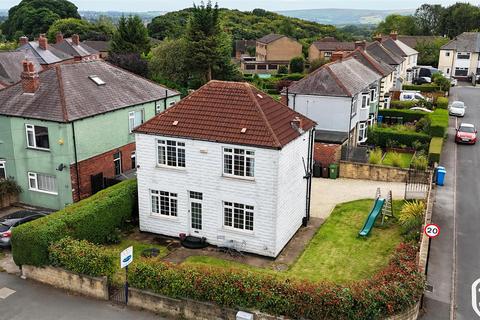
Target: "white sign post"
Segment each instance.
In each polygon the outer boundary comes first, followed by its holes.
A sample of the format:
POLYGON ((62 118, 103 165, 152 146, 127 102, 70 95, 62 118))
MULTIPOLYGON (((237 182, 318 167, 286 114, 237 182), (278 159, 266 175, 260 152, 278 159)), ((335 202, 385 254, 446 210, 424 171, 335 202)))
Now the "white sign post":
POLYGON ((120 257, 120 264, 121 268, 125 268, 126 273, 125 284, 125 303, 128 304, 128 266, 133 260, 133 249, 132 245, 121 252, 120 257))

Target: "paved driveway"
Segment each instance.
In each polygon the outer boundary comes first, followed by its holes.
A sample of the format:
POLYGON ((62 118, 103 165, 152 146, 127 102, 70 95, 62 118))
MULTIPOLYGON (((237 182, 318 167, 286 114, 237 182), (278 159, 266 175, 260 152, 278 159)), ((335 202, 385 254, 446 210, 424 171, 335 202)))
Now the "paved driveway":
POLYGON ((388 191, 392 190, 393 199, 404 199, 405 184, 397 182, 386 182, 366 180, 340 178, 336 179, 314 178, 312 184, 311 216, 325 219, 328 217, 335 206, 340 203, 361 199, 374 198, 378 187, 380 187, 383 196, 386 196, 388 191))

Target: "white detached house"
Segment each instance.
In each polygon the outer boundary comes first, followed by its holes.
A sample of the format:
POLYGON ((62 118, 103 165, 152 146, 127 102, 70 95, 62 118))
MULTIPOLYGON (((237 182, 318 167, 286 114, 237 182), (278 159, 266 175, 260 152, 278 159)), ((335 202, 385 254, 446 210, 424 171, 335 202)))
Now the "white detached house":
POLYGON ((246 83, 211 81, 167 110, 135 129, 137 149, 140 230, 175 237, 182 233, 199 237, 205 237, 208 243, 221 246, 227 241, 242 243, 245 251, 267 256, 276 257, 302 224, 309 220, 310 177, 313 140, 315 123, 246 83))

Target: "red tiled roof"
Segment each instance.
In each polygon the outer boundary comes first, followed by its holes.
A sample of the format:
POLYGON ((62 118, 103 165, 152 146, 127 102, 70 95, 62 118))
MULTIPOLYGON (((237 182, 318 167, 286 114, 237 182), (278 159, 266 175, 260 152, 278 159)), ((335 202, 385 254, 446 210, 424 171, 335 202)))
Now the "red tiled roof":
POLYGON ((271 98, 248 83, 216 81, 211 81, 170 108, 154 117, 137 128, 134 132, 141 133, 180 137, 218 142, 255 146, 280 149, 291 141, 300 136, 299 131, 292 127, 291 121, 298 117, 302 120, 302 128, 305 132, 315 126, 314 122, 271 98))

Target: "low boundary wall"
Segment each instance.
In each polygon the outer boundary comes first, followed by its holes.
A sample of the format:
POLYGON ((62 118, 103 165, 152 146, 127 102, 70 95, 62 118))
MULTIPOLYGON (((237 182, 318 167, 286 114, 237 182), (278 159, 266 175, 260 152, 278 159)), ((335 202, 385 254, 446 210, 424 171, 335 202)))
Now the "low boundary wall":
POLYGON ((339 177, 344 178, 358 179, 379 181, 394 182, 406 182, 407 177, 408 173, 408 169, 405 169, 388 166, 368 164, 369 163, 359 163, 355 162, 339 161, 339 177))

